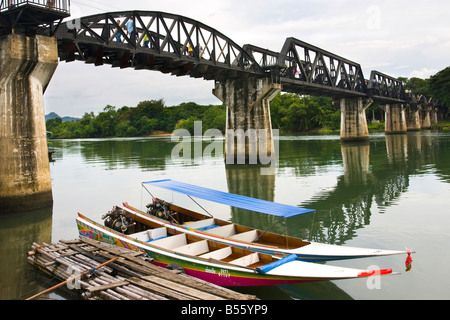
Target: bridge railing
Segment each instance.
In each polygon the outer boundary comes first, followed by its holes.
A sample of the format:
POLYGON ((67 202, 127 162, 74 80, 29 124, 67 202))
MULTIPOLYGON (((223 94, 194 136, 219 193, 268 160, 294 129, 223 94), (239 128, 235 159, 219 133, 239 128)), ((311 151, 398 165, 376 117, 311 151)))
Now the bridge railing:
POLYGON ((369 95, 374 97, 377 96, 387 98, 409 101, 409 97, 405 92, 402 81, 377 71, 372 71, 368 84, 368 91, 369 95))
POLYGON ((5 12, 11 10, 19 9, 27 6, 31 6, 40 8, 48 10, 53 10, 68 13, 70 12, 70 0, 1 0, 0 5, 0 12, 5 12))
POLYGON ((326 92, 330 95, 337 95, 360 96, 366 94, 367 88, 361 66, 356 63, 327 51, 294 38, 287 38, 280 54, 279 59, 279 63, 287 67, 286 71, 283 75, 285 84, 285 87, 290 86, 294 87, 297 82, 299 87, 304 86, 319 90, 319 93, 326 92))
POLYGON ((172 66, 178 63, 181 70, 186 62, 195 61, 201 65, 220 66, 230 69, 253 73, 259 73, 259 65, 252 59, 250 55, 230 39, 214 29, 192 19, 177 15, 159 12, 145 11, 128 11, 99 14, 63 23, 55 36, 62 41, 68 41, 76 43, 81 50, 74 51, 75 59, 96 59, 97 63, 107 63, 111 56, 91 57, 92 51, 87 47, 95 45, 104 48, 103 52, 122 49, 140 54, 135 55, 135 59, 143 58, 143 61, 133 61, 133 65, 145 63, 143 53, 160 57, 161 70, 169 67, 163 58, 171 59, 178 58, 179 62, 173 62, 172 66))

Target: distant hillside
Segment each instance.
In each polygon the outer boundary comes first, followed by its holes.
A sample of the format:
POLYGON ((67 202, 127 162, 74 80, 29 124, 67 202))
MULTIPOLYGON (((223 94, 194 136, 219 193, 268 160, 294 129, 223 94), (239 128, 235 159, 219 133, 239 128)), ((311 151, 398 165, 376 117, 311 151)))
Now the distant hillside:
POLYGON ((63 123, 64 122, 74 121, 81 120, 78 118, 66 116, 64 117, 61 117, 57 114, 53 112, 49 113, 50 114, 45 115, 45 121, 49 120, 50 119, 61 118, 63 123))

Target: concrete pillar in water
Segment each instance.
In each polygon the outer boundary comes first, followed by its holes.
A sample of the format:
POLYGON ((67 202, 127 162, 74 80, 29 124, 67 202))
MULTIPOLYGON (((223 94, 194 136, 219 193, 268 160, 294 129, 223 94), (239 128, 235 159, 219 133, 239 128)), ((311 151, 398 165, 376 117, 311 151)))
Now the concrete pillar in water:
POLYGON ((387 104, 382 107, 385 112, 385 134, 401 134, 407 132, 407 128, 405 110, 404 106, 401 104, 387 104))
POLYGON ((367 122, 365 110, 373 103, 373 99, 365 100, 362 98, 341 98, 333 103, 339 103, 341 112, 341 125, 340 138, 342 142, 349 141, 365 141, 369 140, 369 135, 367 122))
POLYGON ((275 151, 274 146, 270 112, 270 102, 282 89, 282 85, 272 83, 270 79, 249 77, 241 79, 232 79, 216 84, 213 94, 227 106, 226 121, 226 135, 225 152, 228 165, 235 163, 240 164, 247 163, 252 164, 261 163, 261 156, 271 156, 275 151))
POLYGON ((38 35, 30 37, 15 34, 11 34, 0 39, 0 213, 6 213, 32 210, 51 206, 53 202, 48 153, 43 102, 43 94, 58 64, 57 39, 38 35))
POLYGON ((430 120, 431 124, 437 124, 438 122, 438 108, 432 107, 430 113, 430 120))
POLYGON ((414 105, 408 105, 408 106, 405 111, 406 117, 407 131, 419 131, 421 130, 420 111, 420 106, 414 105))
POLYGON ((422 108, 421 117, 421 123, 422 129, 427 130, 431 129, 431 118, 430 116, 431 108, 427 106, 423 106, 422 108))

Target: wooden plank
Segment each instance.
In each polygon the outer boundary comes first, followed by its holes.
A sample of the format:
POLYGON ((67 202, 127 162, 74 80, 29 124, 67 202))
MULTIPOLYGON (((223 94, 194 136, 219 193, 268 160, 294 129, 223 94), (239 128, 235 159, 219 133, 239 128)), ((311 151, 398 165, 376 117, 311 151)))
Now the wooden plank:
POLYGON ((85 280, 79 280, 83 298, 99 300, 105 299, 130 300, 134 299, 161 300, 173 299, 180 300, 214 300, 223 299, 241 300, 256 299, 256 297, 235 292, 229 289, 217 286, 208 282, 153 265, 143 252, 137 252, 105 244, 94 240, 81 237, 80 240, 68 241, 62 241, 54 244, 32 245, 33 251, 28 254, 28 261, 39 269, 64 281, 73 277, 73 270, 67 270, 69 266, 76 266, 80 273, 89 272, 108 260, 115 259, 106 266, 98 269, 85 280), (120 272, 113 276, 113 270, 120 272))
POLYGON ((134 278, 130 278, 126 280, 133 284, 164 296, 171 299, 182 300, 198 300, 197 298, 187 294, 181 293, 159 286, 156 284, 142 280, 143 279, 134 278))
POLYGON ((119 281, 121 282, 116 282, 103 285, 94 286, 87 288, 87 291, 91 292, 91 293, 99 291, 103 291, 121 286, 127 285, 130 283, 126 281, 119 281))
POLYGON ((158 284, 161 286, 172 289, 172 290, 187 294, 195 297, 201 300, 223 300, 225 299, 213 294, 212 294, 181 284, 154 276, 146 276, 141 278, 141 279, 158 284))

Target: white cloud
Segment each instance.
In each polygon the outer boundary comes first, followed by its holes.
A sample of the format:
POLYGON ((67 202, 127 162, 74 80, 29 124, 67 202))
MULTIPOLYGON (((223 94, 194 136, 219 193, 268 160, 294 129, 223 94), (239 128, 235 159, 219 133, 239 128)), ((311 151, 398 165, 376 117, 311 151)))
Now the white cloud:
POLYGON ((416 70, 412 71, 409 75, 409 78, 415 77, 423 79, 426 79, 440 71, 441 70, 433 69, 424 68, 420 70, 416 70))

